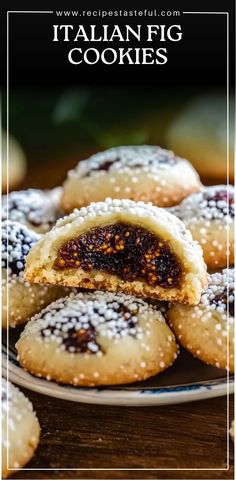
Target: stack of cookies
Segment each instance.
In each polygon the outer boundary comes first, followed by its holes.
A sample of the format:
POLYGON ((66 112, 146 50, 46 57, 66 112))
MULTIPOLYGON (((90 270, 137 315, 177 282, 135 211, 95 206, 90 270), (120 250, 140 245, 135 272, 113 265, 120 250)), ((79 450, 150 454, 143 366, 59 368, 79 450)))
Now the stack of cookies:
MULTIPOLYGON (((63 187, 51 192, 32 190, 11 193, 7 201, 3 200, 3 265, 4 293, 9 288, 8 318, 10 327, 23 323, 27 323, 16 345, 20 365, 35 375, 59 382, 80 386, 115 385, 144 380, 164 370, 174 362, 178 353, 177 342, 206 363, 233 371, 233 309, 234 303, 233 276, 233 223, 234 211, 233 188, 225 185, 203 187, 197 173, 187 160, 177 157, 173 153, 154 146, 112 148, 80 162, 74 170, 69 172, 63 187)), ((3 317, 6 325, 6 306, 3 317)))
MULTIPOLYGON (((23 368, 40 377, 77 386, 117 385, 144 380, 168 368, 177 359, 179 343, 202 361, 217 367, 234 371, 234 272, 232 268, 234 262, 233 237, 234 206, 233 187, 224 185, 205 187, 201 184, 198 174, 189 163, 170 152, 154 146, 112 148, 79 163, 75 170, 69 172, 63 187, 48 191, 30 189, 12 193, 2 201, 2 260, 3 328, 26 324, 16 345, 19 361, 23 368)), ((7 427, 5 411, 10 404, 11 429, 9 439, 9 461, 12 468, 18 469, 30 459, 39 441, 40 427, 30 403, 18 389, 4 381, 2 395, 3 441, 3 478, 7 476, 6 460, 7 452, 7 427)))

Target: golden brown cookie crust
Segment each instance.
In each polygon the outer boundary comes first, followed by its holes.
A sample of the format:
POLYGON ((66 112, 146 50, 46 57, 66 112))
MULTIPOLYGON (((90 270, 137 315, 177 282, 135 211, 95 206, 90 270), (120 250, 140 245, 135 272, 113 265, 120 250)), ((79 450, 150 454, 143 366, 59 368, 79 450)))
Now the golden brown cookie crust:
POLYGON ((94 202, 104 201, 107 197, 121 199, 128 198, 135 201, 151 202, 160 207, 168 207, 177 204, 190 194, 200 190, 202 186, 198 174, 187 160, 177 157, 171 152, 158 147, 145 145, 134 147, 119 147, 110 149, 92 156, 86 160, 80 162, 76 168, 68 173, 68 177, 64 184, 61 201, 62 209, 65 213, 71 213, 74 208, 80 208, 94 202))
POLYGON ((230 185, 217 185, 215 186, 206 187, 202 191, 191 195, 181 203, 175 207, 171 208, 170 211, 183 221, 185 225, 191 232, 193 237, 201 246, 203 250, 204 259, 207 265, 209 270, 225 268, 234 264, 234 188, 230 185))
POLYGON ((32 409, 32 405, 19 389, 14 386, 10 383, 8 385, 8 396, 7 393, 7 383, 4 378, 2 381, 2 476, 5 478, 12 474, 12 470, 8 470, 7 465, 7 409, 9 404, 8 417, 11 426, 8 433, 9 446, 8 447, 8 464, 11 469, 20 469, 31 459, 38 444, 40 433, 40 427, 36 416, 32 409))
POLYGON ((7 285, 7 273, 5 269, 2 269, 2 328, 7 329, 7 324, 12 328, 25 323, 34 315, 43 309, 49 304, 57 299, 68 295, 70 289, 59 286, 30 284, 22 278, 15 275, 9 275, 7 285), (8 292, 8 316, 7 313, 7 290, 8 292))
POLYGON ((23 273, 27 254, 35 243, 40 239, 40 235, 29 229, 24 225, 17 222, 9 221, 2 222, 1 230, 2 252, 2 328, 7 328, 8 322, 10 327, 14 327, 27 321, 33 315, 38 312, 48 304, 60 297, 68 294, 69 290, 59 286, 52 286, 31 284, 24 280, 23 273))
POLYGON ((175 304, 171 305, 167 315, 170 326, 179 342, 196 357, 205 362, 222 369, 229 369, 230 373, 234 371, 234 321, 231 308, 228 314, 227 313, 225 301, 226 289, 229 288, 229 298, 233 303, 233 285, 234 275, 233 270, 229 270, 225 269, 222 273, 211 274, 208 289, 203 293, 200 305, 193 307, 175 304))
POLYGON ((55 380, 59 382, 82 386, 113 385, 143 380, 164 370, 173 362, 177 355, 177 347, 174 336, 165 322, 161 313, 140 299, 122 294, 117 295, 101 292, 79 293, 53 303, 29 322, 17 343, 18 358, 21 365, 33 374, 55 380))

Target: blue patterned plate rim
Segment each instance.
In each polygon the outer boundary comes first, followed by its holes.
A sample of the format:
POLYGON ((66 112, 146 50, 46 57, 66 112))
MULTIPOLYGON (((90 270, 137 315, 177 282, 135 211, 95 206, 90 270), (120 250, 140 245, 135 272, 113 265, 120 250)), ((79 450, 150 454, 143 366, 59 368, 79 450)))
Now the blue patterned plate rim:
MULTIPOLYGON (((12 352, 9 352, 9 380, 21 386, 33 391, 65 400, 69 400, 79 402, 86 403, 114 405, 129 405, 140 406, 181 403, 215 397, 233 393, 234 389, 234 380, 232 375, 229 378, 228 386, 226 377, 210 380, 177 385, 154 387, 142 387, 132 390, 132 387, 128 388, 122 386, 109 388, 104 387, 94 388, 74 387, 66 385, 62 385, 41 378, 35 377, 21 368, 12 352)), ((6 352, 3 351, 3 376, 7 377, 7 359, 6 352)))

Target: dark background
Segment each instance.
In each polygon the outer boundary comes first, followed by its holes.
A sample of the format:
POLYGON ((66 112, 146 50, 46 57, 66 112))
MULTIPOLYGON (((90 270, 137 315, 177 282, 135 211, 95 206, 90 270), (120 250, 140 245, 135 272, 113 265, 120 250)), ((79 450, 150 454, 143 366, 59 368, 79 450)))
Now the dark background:
MULTIPOLYGON (((177 85, 210 86, 225 85, 226 77, 226 15, 185 15, 181 13, 181 17, 106 17, 102 19, 98 17, 58 17, 54 14, 10 14, 9 24, 10 30, 10 82, 12 86, 30 86, 34 85, 47 86, 75 84, 96 85, 121 85, 155 84, 176 87, 177 85), (93 66, 82 64, 78 66, 69 64, 67 57, 69 48, 78 46, 76 42, 52 42, 53 30, 52 25, 57 23, 82 24, 108 23, 115 24, 141 24, 147 22, 151 24, 181 24, 184 38, 179 42, 172 42, 157 44, 157 48, 167 46, 169 59, 166 65, 147 65, 143 66, 131 65, 112 65, 108 66, 100 63, 93 66)), ((231 41, 230 54, 231 60, 230 64, 231 82, 233 82, 234 62, 234 0, 207 0, 155 1, 145 0, 139 8, 137 3, 118 0, 112 2, 101 0, 95 3, 88 1, 54 1, 50 0, 44 1, 9 0, 2 3, 3 41, 2 46, 4 50, 2 57, 6 59, 5 43, 6 39, 6 10, 88 10, 93 8, 113 10, 146 9, 192 11, 230 11, 230 31, 231 41)), ((103 48, 115 46, 112 43, 103 44, 103 48)), ((101 43, 95 43, 96 48, 102 47, 101 43)), ((5 74, 3 70, 2 80, 5 84, 5 74)), ((84 47, 88 48, 88 44, 84 43, 84 47)), ((134 44, 136 47, 145 45, 134 44)), ((148 47, 156 45, 149 43, 148 47)), ((126 46, 133 46, 131 42, 126 46)), ((125 43, 119 46, 125 47, 125 43)))
MULTIPOLYGON (((194 15, 182 14, 183 11, 217 11, 229 12, 230 34, 230 85, 233 93, 235 56, 234 41, 234 0, 187 0, 163 1, 145 0, 144 4, 119 0, 111 1, 98 0, 94 2, 87 0, 46 0, 10 0, 1 3, 2 39, 2 63, 1 76, 3 88, 3 126, 6 130, 6 10, 88 10, 92 9, 125 10, 135 9, 180 10, 180 17, 83 17, 58 17, 54 14, 9 14, 9 131, 18 141, 24 150, 27 161, 27 174, 21 183, 15 184, 10 188, 46 187, 50 188, 62 183, 68 170, 74 167, 80 159, 100 150, 123 144, 157 144, 166 148, 172 148, 167 141, 169 126, 195 97, 216 95, 216 103, 219 96, 225 103, 222 109, 223 127, 226 125, 226 15, 194 15), (103 43, 53 42, 53 24, 131 24, 180 24, 182 28, 182 40, 178 42, 128 43, 113 42, 103 43), (164 65, 106 65, 102 63, 73 65, 69 63, 67 56, 70 49, 79 46, 85 49, 92 47, 103 49, 109 47, 115 48, 124 47, 167 47, 168 62, 164 65)), ((203 175, 198 163, 186 152, 187 157, 203 175)), ((226 154, 222 154, 222 163, 226 164, 226 154)), ((223 174, 221 182, 226 182, 223 174)), ((232 105, 231 101, 231 114, 233 119, 232 105)), ((181 156, 186 154, 177 151, 181 156)), ((203 165, 206 159, 202 156, 203 165)))

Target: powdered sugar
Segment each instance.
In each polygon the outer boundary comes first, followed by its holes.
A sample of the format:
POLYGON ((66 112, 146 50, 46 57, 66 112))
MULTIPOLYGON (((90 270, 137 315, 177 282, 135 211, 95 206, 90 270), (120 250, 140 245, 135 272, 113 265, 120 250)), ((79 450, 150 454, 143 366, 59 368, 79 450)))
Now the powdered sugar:
POLYGON ((86 219, 92 219, 96 217, 105 216, 115 213, 124 213, 128 215, 134 215, 137 217, 150 217, 161 222, 165 221, 172 227, 175 232, 175 235, 190 241, 192 240, 190 233, 185 228, 183 223, 175 216, 163 209, 155 206, 150 202, 146 203, 141 201, 137 202, 126 199, 114 199, 108 198, 103 202, 93 202, 87 207, 82 207, 80 210, 76 209, 70 215, 58 220, 52 231, 56 230, 64 225, 69 225, 75 220, 77 222, 82 224, 86 219))
POLYGON ((222 273, 218 272, 210 275, 208 288, 203 292, 201 299, 200 306, 204 306, 207 310, 211 311, 215 311, 221 314, 224 314, 223 318, 227 319, 226 318, 227 309, 231 317, 234 317, 234 269, 224 269, 222 273))
POLYGON ((109 149, 103 152, 93 155, 86 160, 79 162, 79 163, 75 170, 69 171, 69 177, 78 176, 78 177, 91 176, 96 176, 101 175, 107 172, 116 172, 121 170, 125 173, 129 170, 134 170, 155 173, 159 170, 165 170, 175 165, 181 160, 173 154, 173 152, 165 150, 159 147, 143 145, 145 146, 123 146, 109 149))
POLYGON ((184 222, 187 227, 197 222, 202 219, 206 223, 212 220, 216 220, 224 223, 231 222, 234 216, 234 190, 232 186, 220 185, 207 187, 201 191, 191 195, 184 200, 178 205, 169 209, 170 212, 174 214, 184 222))
POLYGON ((40 236, 34 232, 29 230, 27 227, 16 222, 6 221, 2 223, 2 243, 1 247, 2 253, 2 268, 9 268, 9 273, 15 274, 18 276, 23 276, 24 269, 26 257, 33 245, 39 240, 40 236))
POLYGON ((40 228, 42 225, 46 230, 55 222, 58 217, 59 199, 60 189, 55 189, 50 192, 36 189, 29 189, 27 190, 11 192, 8 196, 8 202, 6 195, 2 197, 2 212, 1 216, 3 221, 7 219, 29 225, 33 228, 40 228))
MULTIPOLYGON (((138 315, 145 315, 147 319, 147 331, 148 329, 148 322, 152 320, 150 314, 154 313, 155 309, 142 300, 127 295, 96 291, 92 293, 73 293, 68 297, 59 300, 53 303, 41 312, 35 316, 27 326, 27 330, 41 341, 56 341, 60 350, 66 350, 71 353, 95 353, 102 354, 102 349, 97 340, 97 336, 105 337, 110 340, 116 343, 127 335, 131 336, 135 338, 142 339, 144 333, 139 324, 138 315)), ((160 313, 158 319, 163 322, 165 321, 160 313)))
MULTIPOLYGON (((10 383, 9 383, 7 389, 7 382, 3 377, 2 382, 2 390, 1 394, 2 402, 2 421, 3 421, 8 411, 8 418, 9 438, 13 432, 17 429, 17 425, 21 423, 23 416, 28 412, 33 413, 32 403, 25 397, 21 391, 10 383)), ((5 448, 10 447, 10 445, 7 445, 7 433, 3 428, 2 435, 2 443, 5 448)))

